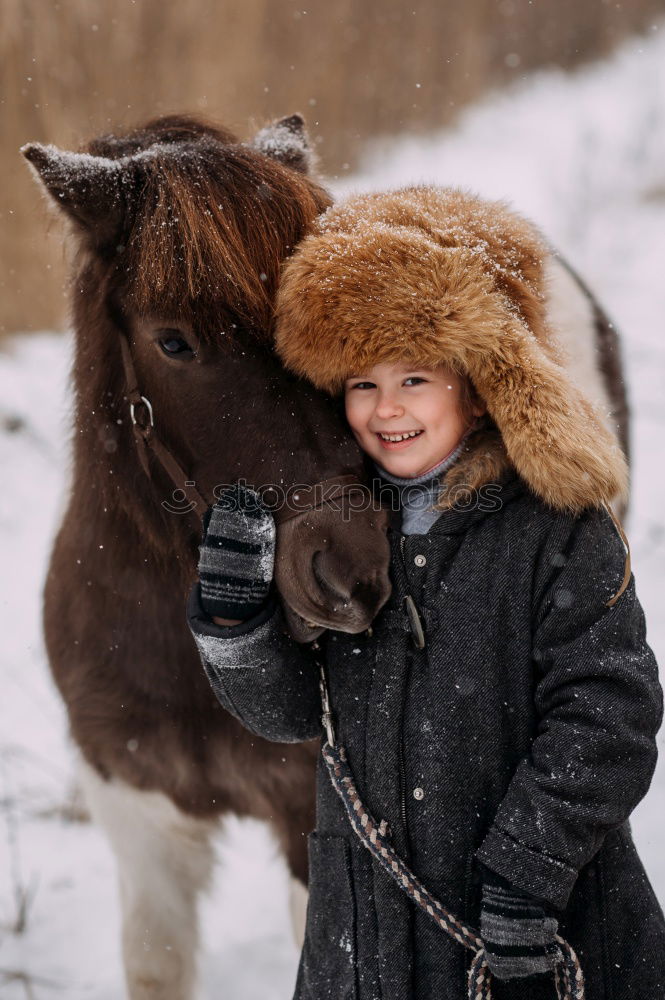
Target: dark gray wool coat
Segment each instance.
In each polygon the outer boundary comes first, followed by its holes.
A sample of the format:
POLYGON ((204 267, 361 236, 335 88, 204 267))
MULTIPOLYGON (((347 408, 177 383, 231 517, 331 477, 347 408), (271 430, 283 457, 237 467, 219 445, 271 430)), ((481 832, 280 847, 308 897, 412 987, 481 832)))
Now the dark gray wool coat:
MULTIPOLYGON (((404 536, 395 525, 390 530, 394 592, 369 633, 353 635, 330 631, 322 639, 339 742, 345 745, 361 796, 374 816, 388 821, 392 842, 429 890, 470 925, 478 928, 482 864, 555 907, 561 932, 575 948, 585 972, 588 1000, 659 1000, 665 996, 665 920, 634 847, 627 818, 649 787, 656 759, 655 739, 662 713, 661 690, 633 580, 613 607, 605 604, 620 587, 624 569, 624 547, 607 513, 591 509, 575 517, 554 510, 535 497, 516 474, 492 488, 501 502, 482 502, 474 509, 445 511, 425 535, 404 536), (415 649, 403 605, 406 593, 414 598, 427 635, 424 649, 415 649)), ((463 1000, 470 955, 411 903, 356 839, 321 761, 317 789, 317 825, 310 837, 310 890, 306 934, 295 994, 295 1000, 463 1000)), ((304 741, 321 734, 318 680, 309 649, 288 638, 281 611, 274 601, 252 621, 230 628, 218 627, 203 615, 197 586, 189 598, 188 619, 213 688, 222 704, 253 732, 272 741, 304 741)), ((555 1000, 551 976, 495 984, 495 1000, 555 1000)))

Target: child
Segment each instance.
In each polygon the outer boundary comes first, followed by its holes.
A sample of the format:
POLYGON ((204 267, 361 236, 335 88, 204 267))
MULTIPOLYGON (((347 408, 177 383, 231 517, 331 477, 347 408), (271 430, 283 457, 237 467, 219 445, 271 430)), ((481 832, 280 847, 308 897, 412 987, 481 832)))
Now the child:
MULTIPOLYGON (((390 528, 392 596, 362 636, 328 630, 320 640, 339 745, 343 745, 361 797, 375 818, 387 820, 390 843, 431 893, 482 936, 496 1000, 554 1000, 558 934, 574 947, 586 978, 586 1000, 654 1000, 665 995, 665 921, 631 839, 628 817, 648 788, 653 773, 663 697, 623 544, 606 506, 625 489, 626 467, 612 436, 559 366, 544 315, 543 260, 548 252, 531 226, 504 208, 455 191, 417 188, 359 197, 328 210, 286 265, 278 302, 276 345, 286 365, 344 401, 350 429, 384 481, 402 498, 401 523, 390 528)), ((462 1000, 470 955, 414 905, 359 842, 321 761, 317 781, 317 825, 310 837, 310 889, 306 934, 295 1000, 462 1000)), ((289 639, 271 585, 275 533, 272 517, 239 488, 229 496, 237 504, 216 505, 201 550, 201 580, 190 596, 189 622, 216 695, 250 730, 272 741, 299 741, 321 735, 321 706, 312 650, 289 639)))

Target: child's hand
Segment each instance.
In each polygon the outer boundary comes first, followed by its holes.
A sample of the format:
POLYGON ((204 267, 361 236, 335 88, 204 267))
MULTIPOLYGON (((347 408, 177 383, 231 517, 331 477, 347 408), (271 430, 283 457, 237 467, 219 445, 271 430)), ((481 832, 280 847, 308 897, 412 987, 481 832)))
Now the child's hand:
POLYGON ((547 914, 536 898, 499 885, 485 882, 482 893, 481 933, 488 964, 493 975, 502 980, 527 977, 553 971, 562 954, 555 940, 558 928, 557 920, 547 914))
POLYGON ((264 505, 258 493, 246 487, 236 485, 224 491, 219 500, 206 512, 198 567, 201 584, 201 602, 204 612, 211 617, 242 621, 256 615, 265 603, 273 576, 276 532, 274 518, 264 505))

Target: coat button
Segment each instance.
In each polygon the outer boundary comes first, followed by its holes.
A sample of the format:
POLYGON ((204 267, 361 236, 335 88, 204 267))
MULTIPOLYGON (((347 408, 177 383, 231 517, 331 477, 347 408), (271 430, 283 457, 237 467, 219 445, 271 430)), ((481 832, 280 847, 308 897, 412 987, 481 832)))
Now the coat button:
POLYGON ((419 801, 424 798, 424 790, 420 787, 416 787, 413 791, 413 795, 415 799, 419 801))
POLYGON ((426 557, 421 554, 417 554, 414 558, 414 562, 416 566, 421 567, 425 566, 426 562, 426 557))

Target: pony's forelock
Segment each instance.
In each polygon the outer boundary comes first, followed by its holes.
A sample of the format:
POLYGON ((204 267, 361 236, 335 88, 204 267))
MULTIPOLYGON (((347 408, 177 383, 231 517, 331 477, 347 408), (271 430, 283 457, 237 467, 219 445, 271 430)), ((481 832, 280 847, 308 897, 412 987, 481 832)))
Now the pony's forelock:
MULTIPOLYGON (((327 194, 311 180, 240 143, 221 143, 216 136, 204 135, 191 141, 154 144, 131 157, 138 180, 135 211, 122 256, 131 304, 141 313, 161 312, 193 319, 218 308, 236 317, 241 325, 262 337, 271 336, 274 299, 281 263, 304 235, 309 224, 330 203, 327 194)), ((205 338, 217 334, 203 325, 198 332, 205 338)))

